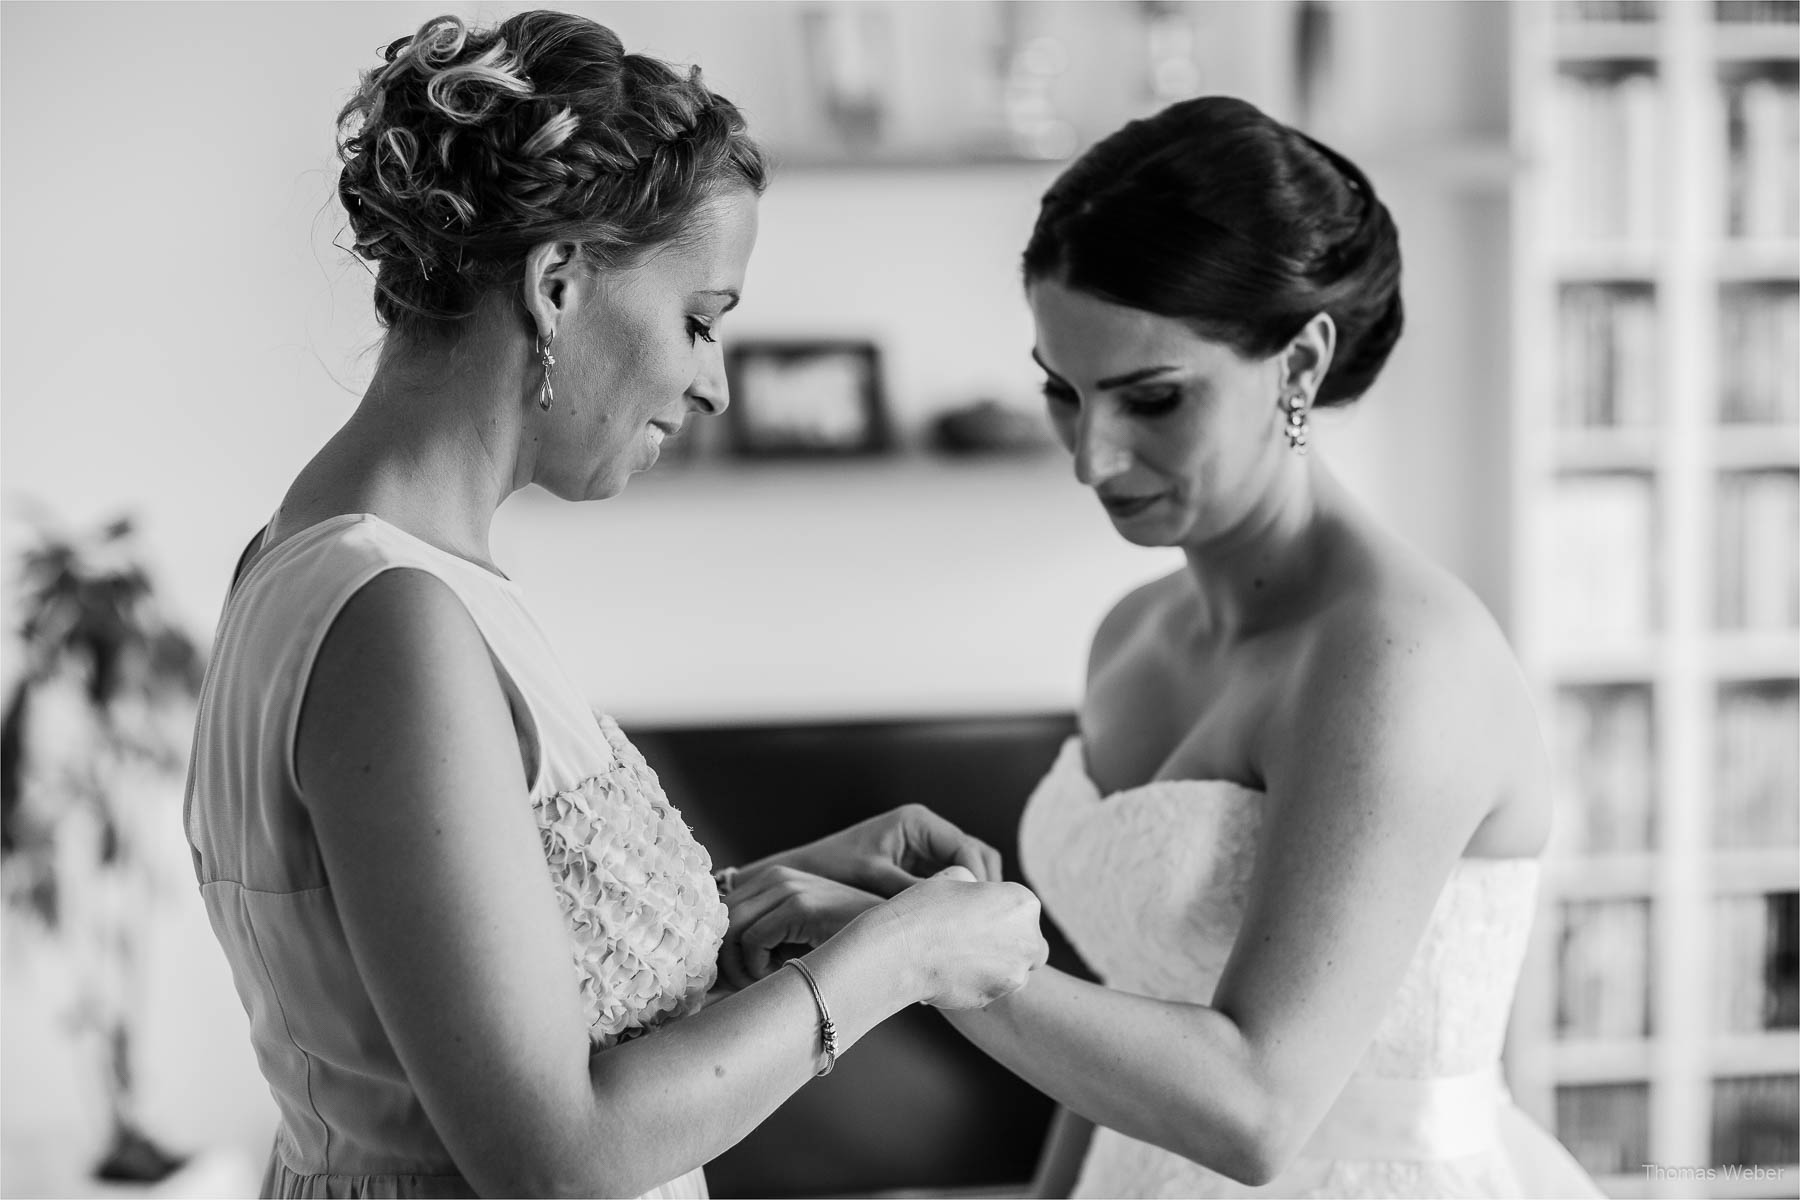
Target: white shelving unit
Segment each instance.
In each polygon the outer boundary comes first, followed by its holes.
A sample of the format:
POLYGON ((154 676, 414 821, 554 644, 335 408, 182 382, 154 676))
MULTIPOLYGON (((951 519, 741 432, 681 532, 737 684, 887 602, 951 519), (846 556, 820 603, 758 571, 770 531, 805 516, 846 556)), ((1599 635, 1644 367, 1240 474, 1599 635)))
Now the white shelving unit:
MULTIPOLYGON (((1714 800, 1722 750, 1721 689, 1742 681, 1784 688, 1800 684, 1800 634, 1793 629, 1721 630, 1715 593, 1721 482, 1744 470, 1800 475, 1800 430, 1790 424, 1740 425, 1721 421, 1721 289, 1747 283, 1775 289, 1800 288, 1800 247, 1787 235, 1750 241, 1726 236, 1727 122, 1721 83, 1749 73, 1790 81, 1800 67, 1800 25, 1732 24, 1713 2, 1643 4, 1639 21, 1593 21, 1597 6, 1531 3, 1514 5, 1514 137, 1522 162, 1514 203, 1513 348, 1514 639, 1550 726, 1571 690, 1634 690, 1648 698, 1641 802, 1653 806, 1648 845, 1605 850, 1582 844, 1580 815, 1561 810, 1538 925, 1509 1040, 1509 1073, 1518 1101, 1582 1155, 1579 1133, 1559 1126, 1559 1109, 1584 1085, 1643 1085, 1647 1126, 1625 1141, 1599 1183, 1613 1196, 1797 1195, 1800 1165, 1786 1161, 1778 1178, 1658 1178, 1644 1167, 1715 1167, 1715 1081, 1734 1077, 1800 1075, 1800 1031, 1725 1032, 1714 1009, 1714 902, 1721 896, 1800 891, 1800 854, 1782 833, 1753 848, 1716 848, 1714 800), (1617 638, 1560 637, 1579 598, 1559 593, 1557 539, 1569 536, 1560 490, 1599 477, 1648 494, 1650 540, 1639 564, 1648 596, 1646 627, 1617 638), (1569 358, 1558 353, 1563 290, 1581 284, 1650 294, 1654 301, 1653 421, 1640 425, 1575 427, 1559 404, 1569 358), (1570 81, 1627 78, 1656 115, 1650 165, 1625 169, 1629 205, 1651 177, 1658 203, 1648 218, 1622 221, 1630 236, 1569 232, 1569 181, 1616 146, 1569 147, 1578 130, 1558 93, 1570 81), (1563 1031, 1568 992, 1561 935, 1565 906, 1610 900, 1648 904, 1644 955, 1616 960, 1645 976, 1640 1030, 1577 1038, 1563 1031)), ((1563 762, 1565 778, 1584 764, 1563 762)))

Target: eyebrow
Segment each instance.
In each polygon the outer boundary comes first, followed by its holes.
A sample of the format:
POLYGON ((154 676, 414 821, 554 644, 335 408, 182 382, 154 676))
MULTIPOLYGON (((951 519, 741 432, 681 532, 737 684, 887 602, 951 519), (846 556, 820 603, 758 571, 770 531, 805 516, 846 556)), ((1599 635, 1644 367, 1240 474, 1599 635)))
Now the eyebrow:
POLYGON ((735 289, 725 288, 727 289, 708 289, 699 291, 695 295, 710 296, 721 296, 728 297, 728 302, 721 308, 721 313, 728 312, 737 306, 741 298, 739 292, 735 289))
MULTIPOLYGON (((1122 374, 1100 379, 1096 384, 1097 390, 1112 390, 1178 370, 1175 365, 1159 365, 1143 368, 1122 374)), ((1031 352, 1031 356, 1038 366, 1054 379, 1062 379, 1046 365, 1035 347, 1031 352)))

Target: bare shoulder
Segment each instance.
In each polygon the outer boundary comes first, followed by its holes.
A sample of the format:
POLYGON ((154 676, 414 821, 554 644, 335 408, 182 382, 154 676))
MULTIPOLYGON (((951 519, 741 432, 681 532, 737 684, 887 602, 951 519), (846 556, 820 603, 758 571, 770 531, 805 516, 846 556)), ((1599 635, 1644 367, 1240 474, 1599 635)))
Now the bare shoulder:
POLYGON ((482 635, 472 616, 450 586, 427 571, 396 567, 378 574, 347 600, 323 639, 304 693, 294 750, 296 777, 309 804, 342 792, 349 781, 378 783, 384 776, 408 774, 456 746, 464 753, 478 753, 489 744, 510 749, 511 715, 482 635))
POLYGON ((1088 666, 1090 680, 1118 656, 1140 635, 1158 625, 1183 592, 1186 568, 1178 568, 1170 573, 1138 586, 1118 600, 1100 622, 1091 644, 1088 666))
POLYGON ((1408 547, 1377 546, 1356 566, 1353 583, 1317 614, 1280 703, 1286 719, 1271 723, 1271 763, 1320 762, 1319 751, 1330 746, 1337 757, 1370 763, 1400 786, 1403 779, 1482 814, 1478 851, 1503 855, 1536 853, 1547 830, 1548 769, 1530 693, 1502 630, 1484 605, 1463 582, 1408 547))

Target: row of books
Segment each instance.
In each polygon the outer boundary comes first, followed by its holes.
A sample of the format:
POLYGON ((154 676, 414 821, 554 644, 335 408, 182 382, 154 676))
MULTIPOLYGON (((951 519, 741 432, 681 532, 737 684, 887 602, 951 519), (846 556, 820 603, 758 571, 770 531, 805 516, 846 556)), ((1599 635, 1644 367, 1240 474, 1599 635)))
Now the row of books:
POLYGON ((1735 1033, 1800 1028, 1800 892, 1719 896, 1713 901, 1714 993, 1713 1029, 1720 1032, 1735 1033))
POLYGON ((1720 690, 1715 735, 1714 793, 1711 799, 1715 845, 1724 848, 1800 845, 1800 714, 1800 684, 1790 679, 1731 684, 1720 690))
POLYGON ((1657 19, 1657 5, 1651 0, 1558 0, 1558 17, 1562 22, 1570 24, 1593 23, 1625 23, 1648 22, 1657 19))
POLYGON ((1655 842, 1654 825, 1656 809, 1653 764, 1653 718, 1651 690, 1644 685, 1601 685, 1563 688, 1557 694, 1552 742, 1556 749, 1557 774, 1556 819, 1553 825, 1558 851, 1577 855, 1648 850, 1655 842))
POLYGON ((1563 1086, 1556 1089, 1556 1137, 1588 1172, 1595 1175, 1638 1174, 1649 1160, 1649 1088, 1643 1083, 1612 1084, 1563 1086))
MULTIPOLYGON (((1716 1078, 1712 1084, 1710 1162, 1724 1174, 1735 1168, 1758 1166, 1790 1167, 1800 1160, 1800 1075, 1775 1074, 1716 1078)), ((1588 1172, 1596 1176, 1625 1175, 1640 1178, 1649 1163, 1649 1085, 1642 1083, 1563 1085, 1555 1090, 1556 1137, 1588 1172)))
POLYGON ((1542 577, 1553 591, 1546 599, 1547 630, 1557 644, 1573 649, 1634 648, 1657 623, 1654 580, 1660 541, 1651 479, 1646 475, 1622 472, 1573 475, 1557 478, 1548 498, 1549 559, 1542 577))
POLYGON ((1597 900, 1565 900, 1559 906, 1560 923, 1557 950, 1555 1031, 1560 1040, 1643 1038, 1652 1032, 1650 902, 1637 897, 1597 900))
MULTIPOLYGON (((1655 0, 1559 0, 1558 17, 1566 23, 1642 23, 1657 20, 1659 4, 1655 0)), ((1714 0, 1714 19, 1721 24, 1744 23, 1776 24, 1800 22, 1800 0, 1714 0)))
POLYGON ((1549 148, 1552 209, 1564 240, 1575 243, 1601 241, 1648 242, 1658 228, 1658 201, 1663 192, 1658 171, 1658 153, 1666 138, 1661 131, 1661 98, 1655 77, 1643 72, 1597 76, 1564 72, 1558 76, 1553 103, 1554 113, 1547 126, 1554 140, 1549 148))
POLYGON ((1800 627, 1800 472, 1789 470, 1735 471, 1720 476, 1717 492, 1717 522, 1715 572, 1716 623, 1720 629, 1785 630, 1800 627))
MULTIPOLYGON (((1546 565, 1548 632, 1556 644, 1572 651, 1636 647, 1658 624, 1661 534, 1653 477, 1640 471, 1606 471, 1562 475, 1547 496, 1548 559, 1546 565)), ((1722 472, 1717 486, 1713 581, 1715 625, 1722 630, 1784 631, 1800 628, 1800 472, 1784 469, 1722 472)))
POLYGON ((1574 285, 1563 288, 1559 301, 1557 423, 1564 428, 1645 427, 1656 423, 1658 359, 1656 307, 1650 288, 1597 285, 1574 285))
POLYGON ((1713 1081, 1711 1158, 1720 1168, 1764 1164, 1790 1167, 1800 1161, 1800 1075, 1783 1074, 1720 1078, 1713 1081))
POLYGON ((1721 23, 1759 23, 1790 24, 1800 22, 1800 0, 1715 0, 1714 9, 1715 20, 1721 23))
POLYGON ((1762 76, 1722 82, 1727 128, 1727 176, 1726 231, 1729 236, 1753 239, 1791 238, 1800 235, 1800 87, 1792 80, 1762 76))
POLYGON ((1720 420, 1727 423, 1750 423, 1791 425, 1800 423, 1800 373, 1793 365, 1800 360, 1800 290, 1790 285, 1777 288, 1751 287, 1729 288, 1722 292, 1719 313, 1720 420))

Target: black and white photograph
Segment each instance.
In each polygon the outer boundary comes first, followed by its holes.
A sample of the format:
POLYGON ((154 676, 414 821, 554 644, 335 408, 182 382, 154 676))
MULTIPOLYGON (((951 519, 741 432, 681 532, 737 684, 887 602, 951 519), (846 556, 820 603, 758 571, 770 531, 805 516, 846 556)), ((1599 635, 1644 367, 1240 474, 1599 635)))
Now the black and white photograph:
POLYGON ((602 1196, 658 1198, 1800 1197, 1800 0, 0 0, 0 1198, 602 1196))

